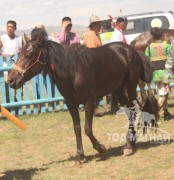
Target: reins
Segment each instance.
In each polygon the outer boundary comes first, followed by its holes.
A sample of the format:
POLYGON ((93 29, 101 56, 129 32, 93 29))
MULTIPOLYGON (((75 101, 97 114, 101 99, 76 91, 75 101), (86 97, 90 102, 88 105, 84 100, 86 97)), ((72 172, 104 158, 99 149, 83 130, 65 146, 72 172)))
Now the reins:
POLYGON ((17 70, 23 77, 25 73, 27 73, 28 70, 29 72, 29 68, 30 69, 37 63, 41 64, 43 67, 46 63, 41 62, 39 59, 42 53, 42 48, 39 52, 38 56, 35 62, 30 66, 26 69, 23 68, 15 64, 14 64, 12 69, 17 70))

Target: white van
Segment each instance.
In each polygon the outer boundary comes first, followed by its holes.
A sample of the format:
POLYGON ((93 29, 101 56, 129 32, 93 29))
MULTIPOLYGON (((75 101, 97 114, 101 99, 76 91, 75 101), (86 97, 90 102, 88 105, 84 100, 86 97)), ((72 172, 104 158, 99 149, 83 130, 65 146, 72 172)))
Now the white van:
POLYGON ((173 12, 165 12, 159 11, 157 12, 153 12, 137 14, 128 15, 126 16, 128 20, 127 28, 124 32, 128 45, 133 40, 139 35, 143 32, 148 31, 150 31, 152 27, 159 27, 165 29, 174 29, 174 17, 173 12))

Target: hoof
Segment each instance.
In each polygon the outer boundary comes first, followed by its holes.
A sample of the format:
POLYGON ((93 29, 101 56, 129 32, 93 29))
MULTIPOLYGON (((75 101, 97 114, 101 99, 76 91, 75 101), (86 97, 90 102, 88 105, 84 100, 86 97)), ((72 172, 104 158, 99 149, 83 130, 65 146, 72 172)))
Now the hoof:
POLYGON ((123 155, 125 156, 129 156, 135 153, 136 151, 136 150, 132 148, 128 149, 126 147, 123 151, 123 155))
POLYGON ((6 175, 4 174, 0 174, 0 178, 6 175))
POLYGON ((75 165, 80 165, 86 161, 85 156, 83 155, 78 156, 80 155, 76 155, 75 158, 75 165))
POLYGON ((98 152, 102 154, 106 152, 107 150, 103 144, 98 144, 100 145, 95 148, 98 152))
POLYGON ((75 166, 78 166, 82 164, 81 160, 75 160, 75 166))

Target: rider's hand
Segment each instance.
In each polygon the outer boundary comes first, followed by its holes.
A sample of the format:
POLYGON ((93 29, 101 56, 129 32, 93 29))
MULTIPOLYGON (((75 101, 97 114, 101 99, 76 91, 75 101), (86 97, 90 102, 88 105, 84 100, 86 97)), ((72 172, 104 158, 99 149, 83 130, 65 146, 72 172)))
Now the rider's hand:
POLYGON ((64 29, 70 24, 72 23, 69 21, 64 21, 62 24, 62 28, 64 28, 64 29))

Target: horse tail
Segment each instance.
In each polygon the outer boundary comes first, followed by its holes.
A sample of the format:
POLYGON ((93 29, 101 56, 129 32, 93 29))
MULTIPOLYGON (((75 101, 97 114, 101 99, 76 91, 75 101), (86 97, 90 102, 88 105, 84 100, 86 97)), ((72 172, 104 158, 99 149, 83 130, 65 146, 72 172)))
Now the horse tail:
POLYGON ((153 74, 153 70, 152 70, 150 61, 146 55, 144 54, 145 53, 139 50, 136 50, 139 58, 142 62, 143 65, 142 70, 140 75, 140 79, 144 82, 149 83, 152 81, 153 74))

